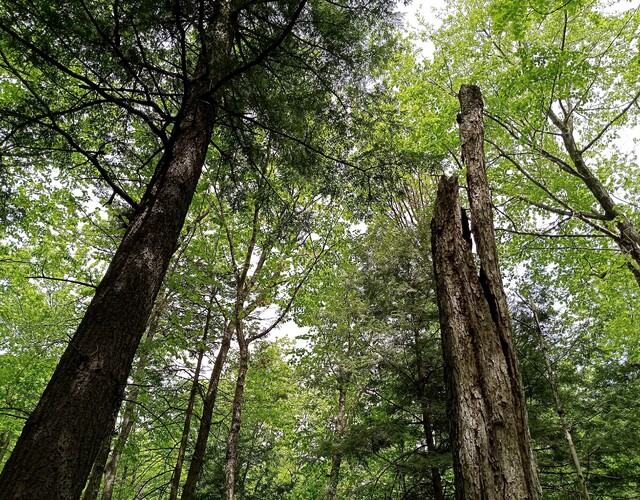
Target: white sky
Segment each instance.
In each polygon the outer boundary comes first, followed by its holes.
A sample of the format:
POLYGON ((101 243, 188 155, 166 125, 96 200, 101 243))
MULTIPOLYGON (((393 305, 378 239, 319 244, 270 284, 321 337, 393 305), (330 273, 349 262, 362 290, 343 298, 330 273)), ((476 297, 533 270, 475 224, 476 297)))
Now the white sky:
MULTIPOLYGON (((402 0, 398 4, 398 11, 404 15, 405 24, 410 30, 419 31, 421 28, 420 20, 424 21, 429 24, 438 26, 439 22, 436 16, 436 11, 445 8, 445 0, 416 0, 407 5, 403 5, 402 0)), ((434 49, 433 44, 430 42, 414 39, 414 44, 421 49, 423 56, 428 57, 433 53, 434 49)))
POLYGON ((431 23, 435 22, 434 10, 441 9, 445 6, 445 0, 416 0, 407 5, 403 5, 403 2, 399 2, 398 7, 399 12, 405 13, 405 20, 408 26, 412 28, 418 28, 418 18, 422 18, 431 23))

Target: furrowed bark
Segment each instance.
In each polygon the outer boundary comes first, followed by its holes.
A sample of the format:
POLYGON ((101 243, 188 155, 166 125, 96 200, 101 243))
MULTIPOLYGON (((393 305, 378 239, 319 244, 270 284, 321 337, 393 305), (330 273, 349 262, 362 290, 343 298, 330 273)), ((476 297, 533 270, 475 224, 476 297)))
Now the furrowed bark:
POLYGON ((463 160, 466 166, 472 224, 470 233, 466 216, 459 203, 457 178, 441 178, 432 225, 432 248, 438 296, 452 440, 457 499, 539 499, 542 495, 530 441, 524 395, 512 340, 510 320, 499 270, 492 217, 490 196, 484 163, 481 90, 473 86, 463 86, 460 91, 461 114, 459 118, 463 160), (477 248, 480 268, 478 273, 472 252, 471 231, 477 248))
MULTIPOLYGON (((112 428, 115 414, 122 400, 131 366, 170 260, 173 254, 204 164, 217 110, 215 96, 203 99, 215 78, 205 71, 212 61, 200 61, 198 77, 189 85, 170 141, 142 200, 139 211, 130 225, 76 332, 71 340, 37 406, 27 422, 12 454, 0 475, 0 500, 32 499, 79 499, 101 444, 112 428)), ((224 59, 230 52, 234 31, 227 17, 215 23, 216 58, 224 59)))

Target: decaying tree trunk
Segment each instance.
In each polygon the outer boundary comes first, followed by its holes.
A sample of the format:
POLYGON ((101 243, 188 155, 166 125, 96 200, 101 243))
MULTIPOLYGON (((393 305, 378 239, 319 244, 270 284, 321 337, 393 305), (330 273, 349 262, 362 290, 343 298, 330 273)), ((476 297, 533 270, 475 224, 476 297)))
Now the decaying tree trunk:
POLYGON ((482 104, 479 87, 463 85, 459 95, 461 110, 459 117, 462 156, 466 167, 472 225, 470 232, 466 216, 459 203, 457 178, 441 177, 432 224, 432 249, 438 296, 453 450, 456 496, 462 499, 509 499, 520 500, 541 498, 541 490, 530 442, 524 394, 513 345, 510 320, 498 265, 489 191, 484 162, 482 104), (476 245, 480 268, 478 272, 472 251, 471 233, 476 245))

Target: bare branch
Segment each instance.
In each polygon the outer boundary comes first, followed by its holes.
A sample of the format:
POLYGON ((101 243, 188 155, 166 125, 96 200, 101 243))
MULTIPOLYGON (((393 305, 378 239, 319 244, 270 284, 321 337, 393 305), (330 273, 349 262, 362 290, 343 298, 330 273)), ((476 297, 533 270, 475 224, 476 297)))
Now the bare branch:
POLYGON ((90 283, 85 282, 71 279, 63 278, 52 277, 42 274, 38 276, 26 276, 26 278, 31 279, 42 279, 61 282, 65 282, 79 285, 89 287, 95 289, 97 288, 97 285, 90 283))
POLYGON ((624 116, 631 107, 638 102, 638 100, 640 97, 640 90, 627 105, 613 118, 612 118, 588 144, 579 150, 579 153, 582 154, 592 147, 609 129, 614 123, 624 116))

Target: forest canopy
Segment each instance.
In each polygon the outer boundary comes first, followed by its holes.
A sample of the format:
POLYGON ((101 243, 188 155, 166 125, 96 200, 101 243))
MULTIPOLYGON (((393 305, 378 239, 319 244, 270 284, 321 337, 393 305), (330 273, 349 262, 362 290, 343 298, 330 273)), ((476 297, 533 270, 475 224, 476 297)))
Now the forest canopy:
POLYGON ((530 498, 636 498, 640 487, 640 170, 640 2, 633 0, 448 0, 435 8, 377 0, 279 0, 256 2, 243 0, 68 2, 4 0, 0 9, 0 499, 418 499, 475 498, 467 478, 482 477, 482 459, 470 466, 463 457, 467 444, 490 462, 488 476, 505 478, 505 493, 483 483, 485 498, 521 498, 509 478, 508 449, 517 447, 530 498), (456 306, 469 308, 463 334, 479 375, 465 386, 465 360, 454 356, 456 306), (510 393, 494 406, 485 387, 503 368, 510 393), (489 415, 471 440, 465 425, 482 421, 460 409, 472 399, 489 415), (507 358, 504 367, 484 351, 491 342, 507 358), (512 424, 500 415, 506 406, 518 419, 512 424), (483 313, 498 329, 477 326, 483 313), (511 424, 524 441, 508 441, 511 424), (475 109, 466 108, 468 93, 476 93, 475 109), (461 233, 447 241, 446 227, 461 233))

